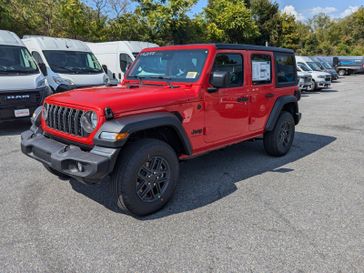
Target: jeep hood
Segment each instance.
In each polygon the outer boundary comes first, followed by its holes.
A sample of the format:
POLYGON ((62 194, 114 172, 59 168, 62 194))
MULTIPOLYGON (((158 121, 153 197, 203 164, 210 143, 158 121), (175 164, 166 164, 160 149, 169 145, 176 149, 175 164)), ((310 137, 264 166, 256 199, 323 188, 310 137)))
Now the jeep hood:
POLYGON ((62 93, 55 94, 46 98, 46 103, 61 105, 78 108, 99 110, 101 113, 107 107, 111 108, 111 109, 115 115, 127 112, 150 108, 158 108, 174 104, 182 103, 198 97, 198 90, 197 86, 185 85, 172 88, 168 86, 144 85, 142 86, 129 88, 125 86, 105 87, 98 87, 78 89, 62 93))

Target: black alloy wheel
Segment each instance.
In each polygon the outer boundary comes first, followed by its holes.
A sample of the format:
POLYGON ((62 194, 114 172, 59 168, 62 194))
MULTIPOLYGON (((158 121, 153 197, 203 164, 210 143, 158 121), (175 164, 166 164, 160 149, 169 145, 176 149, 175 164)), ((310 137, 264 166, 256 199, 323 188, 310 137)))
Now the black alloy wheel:
POLYGON ((163 194, 168 186, 170 178, 170 168, 168 162, 163 157, 159 156, 154 156, 149 160, 144 163, 140 168, 137 175, 136 188, 137 194, 142 201, 147 202, 153 202, 161 198, 163 194))
POLYGON ((163 207, 172 197, 177 184, 179 173, 179 163, 177 155, 175 151, 170 145, 163 141, 156 139, 151 139, 147 138, 128 142, 122 149, 112 175, 112 182, 114 190, 114 200, 115 208, 122 212, 139 216, 147 215, 157 211, 163 207))

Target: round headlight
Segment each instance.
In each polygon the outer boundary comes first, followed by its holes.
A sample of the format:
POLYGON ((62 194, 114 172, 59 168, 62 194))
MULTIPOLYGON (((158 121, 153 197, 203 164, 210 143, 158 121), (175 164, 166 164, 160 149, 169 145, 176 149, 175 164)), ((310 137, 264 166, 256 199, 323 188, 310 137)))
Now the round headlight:
POLYGON ((91 124, 93 128, 96 128, 98 122, 98 118, 96 113, 94 112, 92 112, 91 115, 91 124))
POLYGON ((82 114, 81 119, 80 121, 82 129, 88 133, 91 133, 96 127, 98 122, 98 118, 96 113, 92 111, 89 111, 82 114))
POLYGON ((45 103, 43 106, 42 111, 42 116, 44 120, 47 120, 48 116, 49 105, 45 103))

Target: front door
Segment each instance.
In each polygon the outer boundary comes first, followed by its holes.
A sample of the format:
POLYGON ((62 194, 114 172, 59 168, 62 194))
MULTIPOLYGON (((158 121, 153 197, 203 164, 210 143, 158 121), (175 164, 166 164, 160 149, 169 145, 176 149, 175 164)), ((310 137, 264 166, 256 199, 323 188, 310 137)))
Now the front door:
POLYGON ((249 105, 249 100, 248 93, 245 86, 244 59, 244 51, 238 51, 232 52, 226 51, 221 51, 216 55, 211 74, 215 71, 223 71, 228 72, 229 78, 229 83, 225 86, 220 88, 214 92, 210 92, 206 91, 205 96, 205 124, 206 128, 205 141, 209 143, 223 141, 241 135, 246 131, 248 131, 249 105))

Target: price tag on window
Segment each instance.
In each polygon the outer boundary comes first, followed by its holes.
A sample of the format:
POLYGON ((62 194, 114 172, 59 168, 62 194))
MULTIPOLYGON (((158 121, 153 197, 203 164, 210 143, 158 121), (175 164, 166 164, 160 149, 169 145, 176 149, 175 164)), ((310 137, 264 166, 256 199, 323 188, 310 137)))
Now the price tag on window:
POLYGON ((271 77, 270 68, 270 61, 253 61, 252 63, 253 81, 270 81, 271 77))

